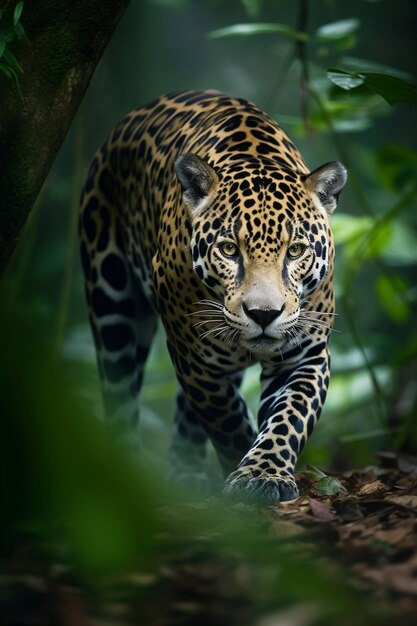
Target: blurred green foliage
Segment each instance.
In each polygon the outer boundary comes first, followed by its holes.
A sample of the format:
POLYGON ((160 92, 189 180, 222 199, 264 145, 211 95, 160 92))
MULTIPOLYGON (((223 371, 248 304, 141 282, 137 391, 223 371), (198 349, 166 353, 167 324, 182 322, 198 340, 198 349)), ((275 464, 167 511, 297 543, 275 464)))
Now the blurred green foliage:
MULTIPOLYGON (((311 168, 337 158, 349 168, 349 184, 331 221, 337 244, 336 287, 339 314, 332 342, 333 372, 330 391, 321 422, 300 460, 300 468, 307 464, 336 469, 375 462, 374 451, 395 447, 412 451, 417 449, 416 380, 417 343, 415 271, 417 262, 416 203, 417 157, 414 79, 416 58, 414 33, 417 5, 411 0, 401 3, 356 1, 350 3, 252 0, 233 1, 147 0, 130 6, 100 64, 88 92, 22 235, 1 290, 2 460, 6 462, 3 511, 4 536, 11 538, 27 529, 48 538, 48 550, 61 550, 86 572, 106 572, 138 565, 148 568, 160 549, 154 535, 170 531, 172 538, 186 538, 224 518, 225 512, 204 513, 204 523, 197 512, 189 524, 166 519, 160 510, 161 502, 171 505, 178 497, 163 482, 176 385, 161 331, 153 348, 141 400, 142 432, 149 472, 141 472, 107 441, 100 422, 101 406, 93 346, 87 322, 76 235, 78 197, 91 156, 108 132, 127 111, 164 92, 188 88, 213 88, 253 100, 277 120, 295 141, 311 168)), ((234 541, 260 568, 280 561, 287 572, 285 582, 274 569, 265 576, 270 589, 278 585, 282 593, 265 594, 264 603, 270 608, 314 597, 334 611, 329 623, 335 623, 335 610, 357 600, 315 561, 303 563, 303 576, 297 559, 279 544, 273 548, 244 524, 236 534, 237 518, 226 516, 226 527, 219 529, 216 541, 234 541)), ((259 370, 255 367, 247 373, 243 391, 256 414, 259 370)))
POLYGON ((4 15, 0 8, 0 73, 4 74, 7 78, 14 80, 18 90, 21 96, 19 77, 23 72, 23 69, 11 48, 12 48, 15 41, 22 41, 29 43, 21 18, 24 6, 24 2, 20 1, 14 6, 13 16, 4 15))

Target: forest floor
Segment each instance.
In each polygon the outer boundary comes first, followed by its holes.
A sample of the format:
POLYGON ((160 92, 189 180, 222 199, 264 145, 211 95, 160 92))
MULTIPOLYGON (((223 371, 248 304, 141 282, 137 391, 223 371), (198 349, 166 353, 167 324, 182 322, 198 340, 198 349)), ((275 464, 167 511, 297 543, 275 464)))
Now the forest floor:
MULTIPOLYGON (((307 473, 298 475, 301 497, 288 503, 261 508, 235 503, 231 508, 253 518, 253 524, 274 539, 298 545, 298 553, 319 553, 330 572, 343 570, 347 586, 372 606, 369 618, 362 619, 356 608, 350 618, 323 619, 311 602, 288 605, 278 609, 264 598, 262 611, 257 611, 252 596, 261 595, 262 580, 253 581, 250 564, 241 558, 230 559, 230 552, 219 544, 217 550, 206 551, 202 543, 196 541, 169 549, 153 572, 137 571, 108 587, 104 599, 92 602, 85 584, 62 564, 45 561, 31 546, 18 545, 1 577, 1 599, 6 601, 0 617, 1 625, 8 626, 124 626, 130 625, 159 626, 189 625, 208 626, 307 626, 318 624, 395 624, 399 626, 415 626, 417 622, 417 459, 386 452, 379 457, 382 465, 330 476, 341 487, 332 496, 322 492, 330 491, 328 477, 321 486, 307 473)), ((210 500, 195 504, 203 514, 211 505, 210 500)))

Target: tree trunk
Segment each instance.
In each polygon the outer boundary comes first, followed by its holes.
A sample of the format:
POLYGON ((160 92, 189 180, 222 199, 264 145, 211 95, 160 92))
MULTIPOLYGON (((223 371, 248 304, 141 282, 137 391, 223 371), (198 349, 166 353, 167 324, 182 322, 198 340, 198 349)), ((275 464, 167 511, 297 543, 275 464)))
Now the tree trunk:
MULTIPOLYGON (((21 19, 30 43, 13 41, 10 47, 25 71, 20 80, 22 96, 18 93, 15 83, 0 72, 0 276, 3 272, 18 240, 19 233, 29 213, 74 117, 98 62, 130 0, 33 0, 25 3, 21 19)), ((2 24, 11 21, 17 0, 5 0, 2 4, 2 24)))

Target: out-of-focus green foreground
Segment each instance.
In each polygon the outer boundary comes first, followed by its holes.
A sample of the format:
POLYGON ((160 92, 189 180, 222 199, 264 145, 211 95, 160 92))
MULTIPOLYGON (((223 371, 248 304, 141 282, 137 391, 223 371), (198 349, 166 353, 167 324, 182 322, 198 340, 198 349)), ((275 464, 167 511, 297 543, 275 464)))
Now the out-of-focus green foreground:
MULTIPOLYGON (((98 421, 92 417, 87 404, 75 396, 74 383, 78 376, 77 369, 51 359, 48 343, 38 337, 37 328, 22 319, 2 317, 2 327, 14 328, 0 337, 0 353, 10 355, 7 365, 3 364, 0 389, 3 406, 0 437, 3 484, 1 492, 1 554, 6 573, 11 559, 11 579, 4 578, 2 602, 10 613, 15 593, 18 604, 28 600, 14 589, 13 572, 21 572, 20 551, 38 554, 39 564, 28 561, 33 568, 45 568, 45 563, 69 569, 72 584, 79 586, 82 593, 99 601, 129 582, 131 576, 154 577, 162 566, 186 559, 201 564, 202 572, 212 562, 222 571, 245 569, 245 579, 238 586, 235 611, 238 616, 243 601, 245 619, 283 611, 295 606, 307 607, 308 623, 334 624, 334 620, 350 625, 351 610, 361 610, 364 624, 378 623, 374 604, 363 608, 363 598, 349 587, 343 570, 332 571, 310 544, 306 555, 303 543, 271 534, 261 510, 213 498, 203 503, 168 485, 154 465, 143 471, 112 442, 98 421), (11 587, 12 597, 6 594, 11 587)), ((146 587, 139 592, 125 591, 123 600, 141 607, 157 602, 177 601, 171 590, 161 589, 159 598, 155 598, 155 587, 146 587)), ((230 578, 223 583, 233 588, 237 582, 230 578)))

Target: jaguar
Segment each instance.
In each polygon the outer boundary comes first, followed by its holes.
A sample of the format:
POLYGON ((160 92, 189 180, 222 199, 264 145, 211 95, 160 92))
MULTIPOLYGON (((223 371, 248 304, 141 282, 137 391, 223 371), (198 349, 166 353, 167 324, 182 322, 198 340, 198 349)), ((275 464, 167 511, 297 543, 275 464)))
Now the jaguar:
POLYGON ((81 196, 80 243, 90 321, 95 344, 105 410, 112 433, 138 445, 138 396, 143 380, 144 368, 160 317, 165 330, 168 349, 179 384, 170 453, 171 478, 179 482, 203 482, 207 467, 207 443, 211 440, 225 477, 223 492, 233 498, 273 503, 293 499, 299 494, 294 475, 296 462, 320 415, 329 385, 329 343, 335 307, 333 288, 334 247, 329 220, 348 175, 340 162, 330 162, 311 172, 293 143, 274 120, 248 101, 212 90, 179 92, 164 96, 128 114, 114 129, 93 158, 81 196), (257 427, 239 390, 245 369, 256 362, 260 364, 260 395, 257 427))

